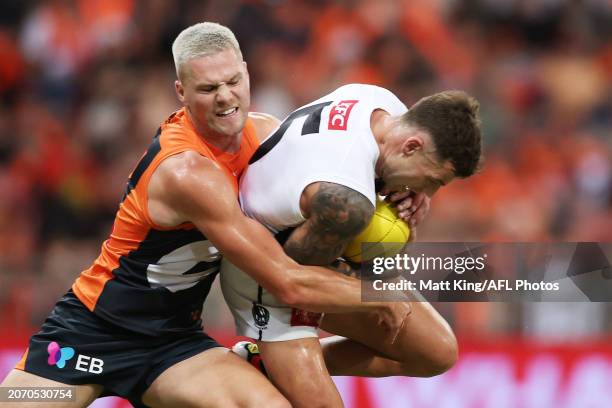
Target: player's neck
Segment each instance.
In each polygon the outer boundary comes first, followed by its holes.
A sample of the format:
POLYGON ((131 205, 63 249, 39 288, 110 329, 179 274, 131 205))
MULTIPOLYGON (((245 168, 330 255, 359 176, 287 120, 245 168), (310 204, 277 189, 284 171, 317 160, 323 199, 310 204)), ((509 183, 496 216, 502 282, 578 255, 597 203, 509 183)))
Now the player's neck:
POLYGON ((378 109, 372 112, 370 120, 370 127, 375 140, 379 150, 379 156, 377 161, 375 165, 375 172, 378 178, 382 176, 381 171, 382 166, 385 159, 384 149, 385 139, 385 132, 388 127, 387 122, 388 122, 389 114, 382 110, 378 109))
POLYGON ((216 149, 223 152, 232 153, 236 153, 240 148, 242 136, 242 131, 234 135, 229 135, 217 134, 213 132, 202 133, 198 132, 200 136, 204 138, 207 144, 211 145, 216 149))
POLYGON ((216 132, 211 129, 207 129, 200 125, 191 115, 189 111, 187 113, 189 119, 198 136, 204 139, 207 144, 222 152, 232 153, 236 153, 240 148, 243 132, 241 131, 233 135, 229 135, 216 132))
POLYGON ((391 125, 391 117, 386 111, 379 109, 372 111, 370 122, 370 127, 375 140, 379 147, 385 143, 385 137, 391 125))
POLYGON ((379 150, 379 156, 375 166, 375 172, 378 177, 383 177, 382 170, 385 164, 387 157, 390 152, 390 136, 396 125, 398 118, 392 116, 384 110, 379 109, 372 112, 370 123, 371 130, 379 150))

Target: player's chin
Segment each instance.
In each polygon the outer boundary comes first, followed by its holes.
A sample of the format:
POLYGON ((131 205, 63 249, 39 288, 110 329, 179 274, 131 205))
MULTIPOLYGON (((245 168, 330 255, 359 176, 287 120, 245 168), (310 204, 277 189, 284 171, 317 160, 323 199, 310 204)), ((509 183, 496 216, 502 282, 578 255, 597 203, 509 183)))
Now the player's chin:
POLYGON ((216 121, 217 128, 220 133, 228 135, 234 135, 242 131, 245 125, 246 119, 246 115, 236 115, 229 118, 216 118, 215 123, 216 121))

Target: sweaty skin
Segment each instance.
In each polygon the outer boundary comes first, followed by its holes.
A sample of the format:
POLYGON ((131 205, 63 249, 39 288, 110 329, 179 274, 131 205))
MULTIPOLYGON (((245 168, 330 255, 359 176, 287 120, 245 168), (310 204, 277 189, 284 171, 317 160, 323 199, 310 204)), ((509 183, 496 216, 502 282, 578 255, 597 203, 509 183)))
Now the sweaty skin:
MULTIPOLYGON (((307 268, 298 264, 287 256, 265 227, 245 216, 241 211, 235 192, 218 164, 192 151, 188 151, 171 157, 162 162, 151 177, 149 188, 149 209, 152 220, 161 226, 175 226, 185 222, 191 222, 214 243, 219 251, 286 304, 314 311, 340 311, 379 310, 383 326, 396 333, 408 311, 391 304, 370 305, 361 302, 359 282, 331 275, 324 268, 307 268)), ((199 134, 205 135, 207 142, 224 151, 235 152, 239 147, 250 103, 249 77, 245 63, 235 50, 229 48, 216 53, 191 59, 180 68, 175 87, 179 99, 186 108, 189 116, 199 134)), ((268 115, 252 114, 257 135, 267 135, 276 121, 268 115)))
MULTIPOLYGON (((233 189, 227 182, 226 176, 216 163, 194 152, 187 151, 168 158, 160 165, 151 178, 149 186, 149 198, 152 220, 161 225, 178 225, 187 221, 191 222, 215 244, 216 248, 235 264, 249 274, 268 290, 288 305, 310 310, 326 312, 389 309, 393 304, 374 305, 360 302, 360 282, 336 274, 332 276, 326 268, 304 267, 289 258, 266 228, 242 213, 233 189), (268 256, 262 257, 262 252, 268 256)), ((387 317, 390 330, 397 330, 408 311, 399 319, 402 312, 396 308, 387 317)))

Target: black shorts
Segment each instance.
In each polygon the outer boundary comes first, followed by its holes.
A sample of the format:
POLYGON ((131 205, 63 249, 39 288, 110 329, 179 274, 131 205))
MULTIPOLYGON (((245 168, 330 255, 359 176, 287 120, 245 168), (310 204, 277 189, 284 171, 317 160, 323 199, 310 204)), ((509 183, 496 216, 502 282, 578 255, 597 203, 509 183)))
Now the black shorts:
POLYGON ((141 397, 151 384, 164 370, 177 363, 214 347, 221 347, 218 343, 201 330, 177 334, 154 337, 131 332, 103 320, 88 310, 71 290, 58 301, 54 309, 42 326, 40 332, 31 337, 24 365, 20 368, 27 372, 63 383, 75 385, 86 384, 98 384, 104 387, 103 396, 116 395, 127 399, 135 405, 142 406, 141 397))

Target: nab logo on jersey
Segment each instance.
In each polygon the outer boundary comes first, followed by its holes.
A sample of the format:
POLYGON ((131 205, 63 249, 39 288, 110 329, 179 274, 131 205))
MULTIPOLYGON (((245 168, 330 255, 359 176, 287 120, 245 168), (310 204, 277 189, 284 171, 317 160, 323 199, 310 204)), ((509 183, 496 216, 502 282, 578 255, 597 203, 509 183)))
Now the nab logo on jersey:
POLYGON ((328 129, 331 130, 346 130, 350 114, 353 107, 359 100, 344 100, 335 105, 331 108, 329 116, 328 129))

